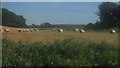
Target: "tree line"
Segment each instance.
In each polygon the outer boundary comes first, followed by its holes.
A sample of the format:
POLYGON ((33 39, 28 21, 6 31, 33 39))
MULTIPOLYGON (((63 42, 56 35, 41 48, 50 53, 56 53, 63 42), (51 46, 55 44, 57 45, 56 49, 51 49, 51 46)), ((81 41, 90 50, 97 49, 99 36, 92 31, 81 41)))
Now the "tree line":
POLYGON ((8 10, 9 9, 2 8, 2 24, 3 26, 16 27, 27 27, 26 20, 22 15, 17 15, 14 13, 8 10))
POLYGON ((57 29, 62 28, 68 30, 72 30, 76 28, 84 28, 86 26, 82 24, 77 25, 79 24, 51 24, 47 22, 46 22, 44 23, 43 23, 39 25, 34 24, 30 25, 27 26, 30 28, 38 28, 47 29, 52 28, 57 29))
POLYGON ((120 5, 116 4, 118 3, 108 2, 104 2, 98 6, 99 10, 99 11, 97 15, 99 16, 99 20, 95 21, 97 22, 93 24, 94 23, 88 23, 85 28, 88 29, 107 29, 111 28, 120 27, 119 24, 120 26, 120 5))

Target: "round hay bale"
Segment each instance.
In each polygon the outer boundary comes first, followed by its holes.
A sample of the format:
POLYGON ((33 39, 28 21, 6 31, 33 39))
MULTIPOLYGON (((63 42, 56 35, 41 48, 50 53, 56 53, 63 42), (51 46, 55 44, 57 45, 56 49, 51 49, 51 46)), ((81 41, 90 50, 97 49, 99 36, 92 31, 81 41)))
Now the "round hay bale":
POLYGON ((115 34, 117 32, 114 30, 112 30, 109 32, 115 34))
POLYGON ((76 32, 77 32, 80 30, 78 29, 73 30, 76 32))
POLYGON ((22 29, 18 29, 18 32, 22 32, 22 29))
POLYGON ((64 30, 63 29, 59 29, 58 32, 63 32, 64 30))
POLYGON ((5 32, 10 32, 10 29, 4 29, 5 32))
POLYGON ((26 32, 29 32, 29 29, 26 29, 26 32))
POLYGON ((34 29, 34 31, 40 31, 38 29, 34 29))
POLYGON ((26 29, 22 29, 23 32, 26 32, 26 29))
POLYGON ((86 30, 80 29, 80 33, 84 33, 85 31, 86 30))
POLYGON ((35 31, 33 30, 35 29, 30 29, 31 32, 35 31))

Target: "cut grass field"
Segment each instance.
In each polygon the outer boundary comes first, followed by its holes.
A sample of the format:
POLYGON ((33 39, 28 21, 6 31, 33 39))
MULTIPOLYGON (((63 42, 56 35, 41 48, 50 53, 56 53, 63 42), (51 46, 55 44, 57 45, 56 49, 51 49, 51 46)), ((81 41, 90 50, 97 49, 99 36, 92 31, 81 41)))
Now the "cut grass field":
MULTIPOLYGON (((59 33, 56 29, 56 31, 48 30, 41 30, 37 32, 17 32, 17 29, 19 28, 13 28, 7 27, 12 31, 8 32, 2 32, 2 65, 5 66, 16 66, 14 67, 21 66, 61 66, 89 66, 87 67, 96 66, 118 66, 119 63, 117 62, 119 61, 118 56, 119 56, 118 51, 119 53, 118 44, 118 34, 111 34, 108 32, 104 32, 86 31, 85 33, 81 33, 72 31, 67 31, 66 29, 63 33, 59 33), (17 42, 14 42, 15 41, 17 42)), ((6 26, 5 28, 7 28, 6 26)))
POLYGON ((21 40, 22 41, 27 41, 31 43, 39 41, 42 42, 46 43, 49 42, 53 42, 55 40, 63 40, 67 38, 74 38, 72 39, 86 42, 94 42, 98 43, 102 42, 106 42, 110 44, 118 45, 118 34, 116 33, 117 34, 112 34, 108 32, 99 32, 91 31, 87 31, 84 33, 75 32, 71 30, 72 31, 69 31, 65 30, 64 32, 60 33, 56 30, 57 31, 49 30, 40 30, 37 32, 17 32, 17 28, 18 30, 19 28, 3 27, 4 28, 9 28, 10 30, 10 32, 2 32, 2 38, 6 38, 8 39, 16 42, 21 40))

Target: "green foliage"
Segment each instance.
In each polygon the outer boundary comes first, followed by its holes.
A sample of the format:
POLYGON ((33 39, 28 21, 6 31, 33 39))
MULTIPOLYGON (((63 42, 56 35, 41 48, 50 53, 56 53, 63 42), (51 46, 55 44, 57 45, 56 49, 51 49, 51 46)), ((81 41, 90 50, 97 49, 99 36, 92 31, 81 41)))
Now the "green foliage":
POLYGON ((27 26, 30 28, 39 28, 41 26, 34 24, 30 25, 27 26))
POLYGON ((120 23, 120 5, 116 4, 118 3, 108 2, 104 2, 102 3, 98 6, 99 10, 98 17, 99 15, 99 20, 101 21, 96 21, 96 23, 92 25, 90 25, 90 23, 86 25, 86 29, 107 29, 112 28, 119 27, 120 23))
POLYGON ((3 39, 3 45, 2 43, 3 49, 3 66, 90 66, 88 67, 95 66, 114 66, 118 65, 118 52, 117 48, 114 47, 109 45, 108 44, 103 42, 99 44, 93 43, 86 43, 77 41, 70 39, 66 39, 63 41, 56 40, 54 43, 48 43, 44 44, 40 42, 36 42, 31 44, 29 44, 26 42, 24 42, 20 41, 16 43, 8 40, 7 39, 3 39))
POLYGON ((19 15, 17 15, 14 13, 4 8, 2 8, 2 25, 4 26, 17 27, 27 27, 26 22, 26 21, 23 16, 19 15))
POLYGON ((117 3, 109 2, 104 2, 100 5, 99 6, 99 11, 100 9, 99 14, 101 23, 104 29, 105 28, 109 28, 116 27, 118 25, 117 22, 118 8, 118 7, 117 3))
POLYGON ((88 23, 85 28, 86 29, 94 29, 94 24, 92 23, 88 23))
POLYGON ((86 25, 80 24, 75 24, 77 25, 73 24, 55 24, 57 25, 52 25, 56 28, 62 28, 66 30, 72 30, 78 28, 79 28, 83 29, 85 26, 86 25))
POLYGON ((54 26, 47 22, 42 24, 41 23, 40 28, 50 28, 54 26))

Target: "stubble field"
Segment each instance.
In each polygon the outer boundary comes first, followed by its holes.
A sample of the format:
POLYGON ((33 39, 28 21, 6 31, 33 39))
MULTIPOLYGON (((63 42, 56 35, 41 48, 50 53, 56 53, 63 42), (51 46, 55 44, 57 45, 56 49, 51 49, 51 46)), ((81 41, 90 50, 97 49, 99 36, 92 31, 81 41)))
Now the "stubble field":
POLYGON ((50 30, 40 30, 36 32, 18 32, 17 30, 19 28, 14 29, 11 29, 10 32, 2 32, 2 38, 6 38, 13 41, 17 42, 18 41, 26 41, 31 43, 36 42, 40 42, 38 41, 46 43, 48 42, 52 42, 56 40, 63 40, 69 38, 73 38, 71 39, 87 42, 94 42, 98 43, 102 42, 106 42, 110 44, 118 45, 118 33, 114 34, 109 33, 109 31, 107 32, 103 32, 91 31, 87 31, 84 33, 75 32, 71 30, 72 31, 65 30, 65 31, 60 33, 59 31, 58 33, 58 30, 53 31, 52 29, 50 30))

